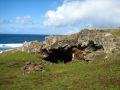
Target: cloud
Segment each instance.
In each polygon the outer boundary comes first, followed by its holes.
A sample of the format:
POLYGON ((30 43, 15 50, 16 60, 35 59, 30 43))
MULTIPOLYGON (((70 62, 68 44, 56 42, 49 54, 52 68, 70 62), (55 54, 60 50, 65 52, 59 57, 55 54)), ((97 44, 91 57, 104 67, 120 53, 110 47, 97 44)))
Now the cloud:
POLYGON ((9 22, 8 20, 1 18, 0 19, 0 24, 5 24, 9 22))
POLYGON ((14 19, 8 20, 10 19, 5 19, 1 18, 0 20, 0 24, 29 24, 33 23, 32 17, 30 16, 23 16, 21 17, 17 17, 14 19))
POLYGON ((28 24, 32 23, 32 17, 30 16, 25 16, 21 17, 16 17, 16 19, 12 21, 15 22, 17 24, 28 24))
POLYGON ((55 10, 48 10, 45 15, 45 19, 43 23, 44 23, 45 26, 63 26, 70 25, 83 24, 87 23, 92 25, 94 26, 107 27, 116 26, 120 26, 120 1, 118 0, 65 0, 64 3, 55 10))

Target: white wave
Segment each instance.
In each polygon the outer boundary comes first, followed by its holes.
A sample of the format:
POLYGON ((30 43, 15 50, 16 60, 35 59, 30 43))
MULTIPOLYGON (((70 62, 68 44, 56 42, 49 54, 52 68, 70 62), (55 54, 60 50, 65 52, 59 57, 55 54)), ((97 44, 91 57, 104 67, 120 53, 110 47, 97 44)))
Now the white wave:
POLYGON ((21 43, 17 43, 15 44, 0 44, 0 48, 15 48, 22 47, 23 44, 21 43))

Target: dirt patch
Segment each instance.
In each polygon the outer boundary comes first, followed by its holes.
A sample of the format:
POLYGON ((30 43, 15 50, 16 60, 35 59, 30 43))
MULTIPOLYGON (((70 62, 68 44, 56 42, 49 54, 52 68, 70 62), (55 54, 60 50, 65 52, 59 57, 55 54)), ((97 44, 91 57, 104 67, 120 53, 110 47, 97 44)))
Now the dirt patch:
POLYGON ((16 76, 8 76, 10 77, 6 77, 5 79, 10 80, 16 79, 18 77, 16 76))
POLYGON ((100 79, 100 83, 104 86, 106 87, 107 85, 107 87, 111 85, 116 86, 118 86, 120 89, 120 80, 115 78, 112 78, 107 80, 103 79, 100 79))
POLYGON ((13 67, 16 68, 21 66, 20 63, 14 63, 7 66, 11 68, 13 67))
POLYGON ((21 90, 33 90, 33 88, 28 85, 23 85, 18 89, 21 90))
POLYGON ((8 85, 13 84, 13 81, 12 81, 8 79, 3 79, 5 80, 1 79, 0 80, 0 85, 8 85))
POLYGON ((7 67, 14 68, 18 68, 22 66, 20 65, 22 65, 26 62, 24 61, 19 61, 8 65, 7 67))
POLYGON ((40 78, 36 78, 33 80, 36 85, 44 85, 45 83, 45 79, 40 78))
POLYGON ((0 66, 1 65, 7 64, 4 62, 0 62, 0 66))
POLYGON ((8 77, 7 77, 0 79, 0 85, 8 85, 13 84, 13 81, 18 77, 16 76, 10 76, 8 77))

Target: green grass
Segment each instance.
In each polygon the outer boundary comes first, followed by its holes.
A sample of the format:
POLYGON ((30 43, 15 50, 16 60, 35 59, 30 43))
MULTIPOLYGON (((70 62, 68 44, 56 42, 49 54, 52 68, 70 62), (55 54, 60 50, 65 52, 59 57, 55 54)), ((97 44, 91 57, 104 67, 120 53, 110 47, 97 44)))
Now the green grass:
POLYGON ((7 61, 14 60, 19 60, 17 59, 22 60, 34 60, 38 59, 34 54, 30 54, 23 52, 12 51, 1 55, 0 58, 0 60, 4 61, 2 60, 9 60, 7 61))
POLYGON ((88 64, 77 61, 72 63, 64 64, 63 63, 57 64, 49 64, 45 69, 43 72, 32 72, 29 74, 23 76, 20 71, 20 68, 25 65, 24 64, 26 61, 41 62, 37 56, 32 54, 25 53, 19 52, 12 52, 14 53, 10 53, 3 55, 0 56, 0 90, 120 90, 120 58, 111 58, 115 60, 110 60, 106 62, 94 63, 88 64))
POLYGON ((116 36, 120 36, 120 28, 118 29, 114 29, 108 30, 112 35, 116 36))

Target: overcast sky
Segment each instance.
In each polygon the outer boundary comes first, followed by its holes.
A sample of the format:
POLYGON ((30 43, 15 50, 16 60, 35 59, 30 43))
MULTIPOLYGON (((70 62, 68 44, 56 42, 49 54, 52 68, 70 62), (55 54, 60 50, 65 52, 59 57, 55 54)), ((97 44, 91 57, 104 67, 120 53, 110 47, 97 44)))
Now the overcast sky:
POLYGON ((80 29, 87 28, 111 28, 120 27, 120 0, 0 0, 0 34, 2 33, 13 34, 68 34, 75 33, 80 31, 80 29))

